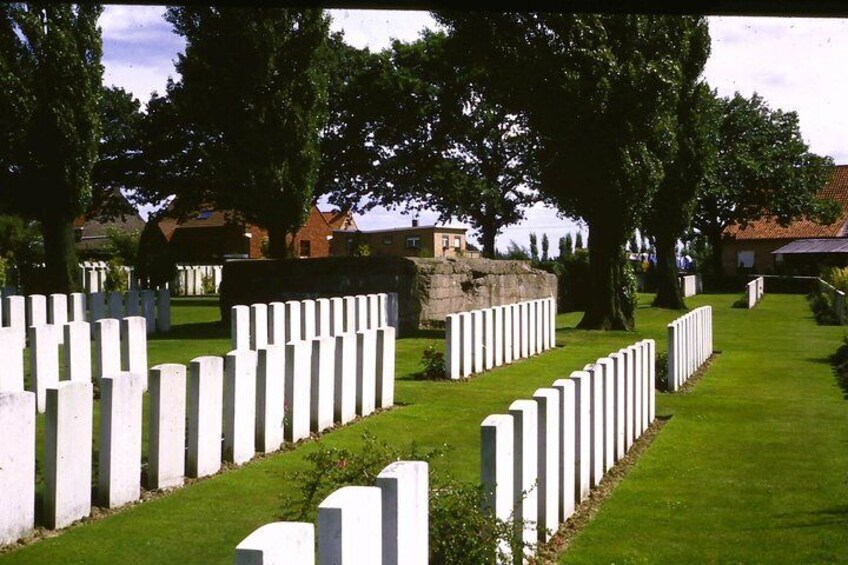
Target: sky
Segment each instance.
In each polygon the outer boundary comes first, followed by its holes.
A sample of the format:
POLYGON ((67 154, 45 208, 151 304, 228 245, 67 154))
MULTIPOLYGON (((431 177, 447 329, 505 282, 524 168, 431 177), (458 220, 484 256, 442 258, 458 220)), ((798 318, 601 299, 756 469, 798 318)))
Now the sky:
MULTIPOLYGON (((711 53, 704 74, 707 81, 720 95, 729 96, 738 91, 747 97, 757 91, 771 107, 798 112, 802 135, 814 153, 832 156, 836 164, 848 164, 848 77, 842 71, 848 51, 848 20, 818 18, 710 17, 711 53)), ((170 24, 163 20, 164 6, 111 6, 106 6, 100 20, 103 36, 104 84, 122 87, 131 92, 144 104, 154 90, 163 95, 168 78, 179 79, 173 65, 177 55, 184 47, 183 39, 172 33, 170 24)), ((343 31, 347 42, 355 47, 379 50, 389 46, 392 39, 411 41, 426 27, 435 28, 435 20, 425 11, 330 10, 332 31, 343 31)), ((511 241, 527 247, 530 232, 548 235, 555 250, 558 237, 581 230, 586 235, 585 226, 559 217, 554 209, 538 204, 527 210, 524 221, 503 231, 497 241, 498 248, 504 251, 511 241)), ((411 223, 410 216, 377 208, 356 218, 358 226, 364 230, 403 226, 411 223)), ((435 213, 422 212, 419 217, 421 225, 435 223, 435 213)), ((449 225, 471 227, 452 220, 449 225)))

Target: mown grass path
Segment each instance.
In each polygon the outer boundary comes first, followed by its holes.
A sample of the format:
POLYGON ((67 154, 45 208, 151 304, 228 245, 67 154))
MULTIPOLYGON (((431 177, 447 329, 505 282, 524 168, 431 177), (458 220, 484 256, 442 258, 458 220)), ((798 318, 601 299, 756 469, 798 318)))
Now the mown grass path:
MULTIPOLYGON (((834 561, 848 552, 846 477, 848 422, 845 402, 825 359, 839 345, 842 329, 815 327, 802 297, 770 295, 752 312, 729 308, 736 295, 709 295, 690 300, 690 305, 714 304, 716 347, 724 351, 692 394, 659 395, 658 415, 672 418, 654 443, 563 558, 568 562, 834 561)), ((305 467, 304 456, 317 446, 312 441, 91 523, 82 523, 57 536, 0 556, 0 563, 231 563, 235 545, 256 527, 279 518, 280 495, 295 488, 290 474, 305 467)), ((557 349, 463 383, 413 381, 424 346, 443 342, 440 332, 398 342, 396 408, 323 436, 323 445, 355 446, 366 429, 384 441, 406 446, 413 440, 425 448, 449 444, 455 448, 439 465, 447 466, 458 479, 479 481, 479 424, 487 414, 506 411, 510 403, 608 353, 644 337, 658 339, 658 350, 665 350, 665 326, 677 313, 640 307, 638 333, 574 331, 577 313, 558 317, 557 349)), ((226 353, 226 333, 208 322, 218 318, 213 305, 199 301, 177 301, 174 314, 176 332, 167 339, 151 341, 149 363, 186 362, 197 355, 226 353)))
POLYGON ((722 350, 702 380, 687 394, 659 395, 657 416, 670 418, 661 433, 561 559, 561 563, 833 563, 848 560, 848 402, 835 379, 827 357, 834 352, 845 332, 844 328, 816 326, 802 296, 766 295, 762 303, 751 311, 728 309, 730 299, 708 296, 703 298, 714 304, 716 347, 722 350))

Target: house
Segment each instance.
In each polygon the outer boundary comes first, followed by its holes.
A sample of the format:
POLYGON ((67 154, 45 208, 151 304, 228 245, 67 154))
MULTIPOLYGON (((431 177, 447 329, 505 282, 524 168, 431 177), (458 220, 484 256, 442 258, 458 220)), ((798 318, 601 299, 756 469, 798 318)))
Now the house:
MULTIPOLYGON (((256 259, 266 256, 267 231, 260 227, 243 221, 235 211, 206 208, 186 219, 180 220, 166 215, 157 221, 151 229, 160 233, 146 237, 160 240, 168 246, 172 261, 179 263, 218 264, 229 258, 247 258, 256 259)), ((296 257, 329 257, 330 240, 336 230, 343 232, 356 229, 355 219, 349 211, 322 211, 314 204, 303 227, 294 235, 293 248, 296 257)), ((287 242, 293 243, 290 235, 287 242)))
POLYGON ((741 269, 748 272, 765 273, 773 272, 795 274, 816 274, 823 266, 838 265, 848 265, 848 165, 835 166, 834 177, 820 190, 818 198, 834 200, 843 207, 837 221, 828 225, 821 225, 809 220, 799 220, 784 228, 772 219, 757 220, 744 228, 732 224, 724 230, 723 265, 726 273, 734 273, 741 269))
POLYGON ((134 208, 120 192, 116 191, 107 195, 102 202, 97 203, 86 213, 77 217, 72 223, 78 255, 83 259, 95 259, 102 260, 111 258, 113 252, 110 243, 110 233, 141 235, 145 227, 145 222, 134 208))
POLYGON ((330 249, 331 256, 348 256, 360 253, 377 256, 426 257, 444 257, 479 256, 479 252, 467 250, 466 229, 447 226, 419 226, 417 220, 413 220, 412 226, 381 230, 359 231, 334 231, 330 249))

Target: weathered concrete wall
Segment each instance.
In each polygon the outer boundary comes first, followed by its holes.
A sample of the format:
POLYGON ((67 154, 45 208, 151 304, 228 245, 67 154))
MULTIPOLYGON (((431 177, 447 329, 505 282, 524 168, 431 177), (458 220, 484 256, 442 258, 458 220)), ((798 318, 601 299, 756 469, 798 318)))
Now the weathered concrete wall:
POLYGON ((420 328, 443 327, 446 314, 537 298, 556 296, 556 276, 533 268, 525 261, 498 261, 486 259, 434 259, 383 257, 331 257, 306 260, 301 259, 234 261, 225 264, 220 292, 222 318, 229 323, 230 306, 251 303, 386 292, 399 294, 400 335, 406 335, 420 328))

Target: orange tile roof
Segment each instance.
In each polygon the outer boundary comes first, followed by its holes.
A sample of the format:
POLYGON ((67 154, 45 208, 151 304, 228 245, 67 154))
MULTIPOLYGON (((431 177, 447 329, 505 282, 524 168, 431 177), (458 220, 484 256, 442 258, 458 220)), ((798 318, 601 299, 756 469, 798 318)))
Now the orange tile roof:
POLYGON ((799 220, 785 227, 781 226, 772 219, 764 219, 753 222, 743 229, 736 224, 728 226, 724 231, 724 235, 739 240, 770 239, 832 238, 845 237, 848 220, 848 165, 839 165, 834 167, 834 174, 832 178, 821 190, 817 196, 821 199, 836 200, 842 207, 842 211, 838 218, 833 224, 822 225, 809 220, 799 220))

